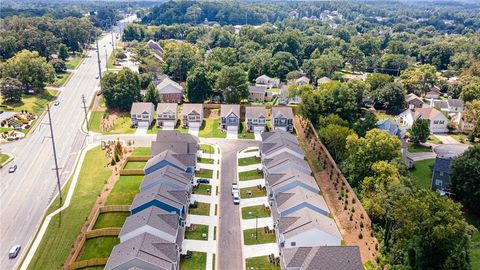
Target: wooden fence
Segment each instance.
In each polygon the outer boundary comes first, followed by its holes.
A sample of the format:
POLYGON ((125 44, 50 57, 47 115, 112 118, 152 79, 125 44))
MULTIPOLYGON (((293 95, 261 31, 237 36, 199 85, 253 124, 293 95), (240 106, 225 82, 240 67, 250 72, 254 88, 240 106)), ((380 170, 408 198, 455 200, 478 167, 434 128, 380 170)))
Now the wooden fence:
POLYGON ((121 228, 117 227, 107 227, 109 228, 94 229, 96 230, 87 231, 85 234, 86 239, 88 239, 105 236, 118 236, 121 230, 121 228))
POLYGON ((73 262, 74 263, 70 264, 68 269, 71 270, 80 269, 89 267, 102 266, 106 265, 108 258, 97 258, 93 259, 85 260, 73 262))

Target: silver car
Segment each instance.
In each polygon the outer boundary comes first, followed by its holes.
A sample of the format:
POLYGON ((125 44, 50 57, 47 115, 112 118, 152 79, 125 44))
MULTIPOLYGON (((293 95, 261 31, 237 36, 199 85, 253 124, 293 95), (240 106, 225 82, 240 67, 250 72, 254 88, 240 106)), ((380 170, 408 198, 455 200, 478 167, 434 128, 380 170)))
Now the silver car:
POLYGON ((21 248, 21 246, 20 245, 16 245, 12 247, 9 252, 9 259, 13 259, 16 258, 19 253, 19 252, 21 248))

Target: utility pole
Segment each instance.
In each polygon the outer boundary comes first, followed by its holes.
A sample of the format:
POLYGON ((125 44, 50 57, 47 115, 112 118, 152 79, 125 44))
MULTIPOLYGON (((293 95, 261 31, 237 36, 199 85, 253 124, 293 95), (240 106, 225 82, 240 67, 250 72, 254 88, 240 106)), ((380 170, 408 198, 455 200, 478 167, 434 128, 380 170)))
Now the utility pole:
POLYGON ((82 93, 82 97, 80 98, 82 98, 84 113, 85 117, 85 121, 87 130, 87 133, 89 133, 89 129, 87 116, 87 112, 86 99, 84 95, 82 93))
POLYGON ((100 92, 103 92, 102 85, 102 79, 101 62, 99 52, 98 38, 96 34, 95 38, 96 36, 96 47, 97 51, 98 67, 99 72, 100 88, 100 92))
MULTIPOLYGON (((108 58, 107 49, 105 49, 105 53, 106 65, 106 70, 109 71, 108 66, 108 58)), ((112 52, 113 54, 113 51, 112 52)))
POLYGON ((54 157, 55 164, 55 168, 57 181, 58 193, 59 191, 60 207, 61 207, 63 203, 60 181, 59 170, 56 152, 56 148, 55 143, 53 129, 50 111, 50 107, 48 103, 47 105, 47 109, 49 122, 51 137, 52 144, 54 157))

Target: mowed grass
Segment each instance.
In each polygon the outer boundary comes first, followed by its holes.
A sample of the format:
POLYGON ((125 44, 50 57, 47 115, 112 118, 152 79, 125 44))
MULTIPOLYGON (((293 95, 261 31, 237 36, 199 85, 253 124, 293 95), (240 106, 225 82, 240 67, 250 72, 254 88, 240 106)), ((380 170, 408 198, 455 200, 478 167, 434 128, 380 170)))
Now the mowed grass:
POLYGON ((211 195, 212 187, 211 185, 207 184, 199 184, 198 187, 194 188, 193 188, 192 192, 193 194, 206 195, 211 195))
POLYGON ((132 155, 133 156, 150 156, 151 152, 151 148, 149 147, 137 147, 133 150, 132 155))
POLYGON ((263 178, 263 171, 259 170, 260 171, 254 170, 251 170, 249 171, 240 172, 239 175, 239 180, 241 181, 245 181, 250 180, 259 179, 263 178))
POLYGON ((185 258, 181 258, 180 263, 180 270, 205 270, 206 266, 207 253, 203 252, 192 252, 192 257, 187 259, 185 258))
POLYGON ((409 143, 407 147, 408 152, 414 153, 421 152, 432 152, 432 149, 429 147, 421 145, 411 144, 409 143))
POLYGON ((212 159, 206 158, 202 158, 198 157, 197 160, 198 163, 213 164, 214 162, 214 160, 212 159))
POLYGON ((208 118, 204 120, 204 123, 200 129, 199 133, 199 137, 212 138, 226 138, 226 132, 222 132, 220 129, 220 119, 212 119, 208 118))
POLYGON ((106 205, 130 205, 133 201, 133 200, 136 195, 140 190, 140 185, 143 179, 143 175, 122 175, 117 181, 114 186, 106 201, 106 205))
POLYGON ((241 188, 240 191, 240 197, 243 199, 249 198, 262 197, 267 195, 265 190, 261 190, 254 186, 254 187, 241 188), (249 193, 250 191, 250 195, 249 193))
POLYGON ((281 270, 280 266, 275 265, 270 263, 269 258, 268 256, 261 256, 259 257, 247 258, 246 261, 246 269, 253 270, 281 270))
POLYGON ((276 238, 274 233, 269 234, 265 233, 264 229, 262 226, 261 228, 257 228, 257 232, 255 228, 246 230, 243 231, 244 239, 244 244, 247 245, 253 245, 270 243, 274 243, 276 238))
POLYGON ((120 239, 118 237, 114 237, 108 236, 110 237, 99 237, 87 239, 79 260, 85 260, 97 258, 108 258, 114 246, 120 243, 120 239))
POLYGON ((58 93, 57 91, 53 90, 45 90, 41 93, 35 94, 26 94, 22 96, 22 101, 18 103, 10 104, 4 104, 3 99, 0 94, 0 104, 5 105, 1 110, 8 111, 14 111, 19 112, 23 110, 34 113, 39 116, 46 108, 47 104, 55 99, 58 93))
POLYGON ((209 216, 210 210, 210 204, 208 203, 197 202, 197 207, 195 208, 190 207, 189 210, 189 214, 194 215, 198 215, 209 216))
POLYGON ((185 239, 200 240, 207 240, 208 238, 208 232, 209 226, 207 225, 195 224, 191 224, 195 226, 195 230, 191 231, 185 231, 185 239), (205 234, 205 237, 203 237, 203 234, 205 234))
POLYGON ((74 55, 76 56, 73 56, 66 61, 66 67, 69 69, 75 69, 77 68, 79 64, 82 59, 83 58, 78 55, 74 55))
POLYGON ((410 178, 411 178, 417 187, 421 188, 430 189, 431 187, 432 173, 432 169, 429 167, 431 166, 435 163, 435 159, 429 159, 427 160, 423 160, 414 162, 414 168, 409 171, 410 178))
POLYGON ((131 134, 135 133, 136 128, 131 128, 131 121, 130 117, 126 115, 121 117, 116 120, 114 125, 109 131, 104 131, 101 129, 101 125, 103 117, 109 113, 107 112, 96 111, 92 112, 88 123, 90 131, 105 134, 131 134))
POLYGON ((200 144, 200 149, 204 152, 202 153, 209 154, 214 154, 215 150, 213 146, 205 144, 200 144))
POLYGON ((258 206, 254 206, 246 207, 242 208, 242 219, 253 219, 257 217, 259 218, 263 218, 270 217, 271 211, 266 209, 263 205, 256 205, 258 206))
POLYGON ((127 217, 130 216, 130 212, 106 212, 104 213, 100 213, 97 219, 93 228, 94 229, 98 229, 112 227, 122 227, 127 217))
POLYGON ((0 165, 3 164, 7 159, 8 161, 9 156, 6 154, 0 154, 0 165))
POLYGON ((211 179, 213 176, 213 170, 209 169, 200 169, 200 170, 195 172, 195 177, 202 178, 207 178, 211 179))
MULTIPOLYGON (((79 176, 75 191, 72 198, 70 206, 63 211, 61 215, 55 215, 52 219, 42 240, 28 268, 29 269, 61 269, 70 251, 72 246, 104 185, 106 180, 110 177, 112 171, 103 166, 108 162, 99 146, 87 152, 79 176)), ((48 211, 55 210, 58 206, 55 202, 48 211)))
POLYGON ((480 216, 470 213, 465 213, 466 218, 468 222, 474 226, 477 230, 473 235, 471 239, 470 248, 469 250, 470 254, 471 265, 471 269, 480 269, 480 216))
POLYGON ((60 73, 56 74, 56 77, 54 81, 51 85, 51 86, 56 87, 62 87, 72 75, 72 73, 67 71, 67 72, 60 73))
POLYGON ((252 132, 248 132, 247 129, 245 121, 242 121, 240 127, 240 128, 238 135, 238 139, 248 139, 253 140, 254 138, 254 133, 252 132))
POLYGON ((261 163, 261 159, 258 157, 244 157, 246 158, 242 158, 238 159, 238 165, 241 166, 246 166, 250 165, 259 164, 261 163))
POLYGON ((146 161, 128 161, 124 168, 124 169, 129 170, 139 170, 139 169, 143 170, 146 164, 146 161))

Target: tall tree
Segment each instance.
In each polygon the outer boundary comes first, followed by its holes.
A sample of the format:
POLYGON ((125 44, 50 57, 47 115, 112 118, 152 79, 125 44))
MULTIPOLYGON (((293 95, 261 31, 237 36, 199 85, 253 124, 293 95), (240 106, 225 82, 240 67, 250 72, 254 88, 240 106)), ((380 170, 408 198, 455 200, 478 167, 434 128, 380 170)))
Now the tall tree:
POLYGON ((271 64, 271 69, 272 75, 281 79, 281 80, 285 80, 287 74, 292 71, 298 69, 298 63, 294 56, 291 53, 287 52, 278 52, 273 56, 271 64))
POLYGON ((466 113, 465 111, 467 123, 468 122, 473 123, 473 129, 470 134, 469 139, 472 143, 475 142, 475 139, 478 138, 480 139, 480 100, 474 100, 474 101, 466 103, 466 113))
POLYGON ((411 139, 415 144, 424 143, 426 142, 430 134, 429 126, 429 122, 427 120, 420 118, 419 118, 414 121, 410 130, 411 139))
POLYGON ((161 100, 160 96, 153 83, 151 81, 146 90, 144 101, 145 99, 145 102, 150 102, 154 104, 156 109, 157 104, 161 101, 161 100))
POLYGON ((167 44, 164 48, 164 59, 166 63, 166 70, 167 74, 171 75, 175 78, 181 81, 185 81, 189 70, 198 62, 197 48, 193 45, 188 43, 182 42, 174 42, 167 44))
POLYGON ((138 73, 134 72, 127 68, 124 68, 117 73, 107 72, 102 79, 103 96, 104 96, 107 107, 113 109, 118 109, 124 111, 129 111, 133 103, 141 100, 140 87, 140 82, 139 78, 138 73))
POLYGON ((226 103, 240 103, 241 100, 248 97, 248 85, 246 73, 239 67, 235 66, 231 67, 225 65, 219 72, 215 87, 216 87, 218 91, 223 93, 223 97, 226 103))
POLYGON ((479 213, 480 197, 480 145, 475 145, 469 149, 460 156, 453 160, 451 168, 450 181, 449 186, 453 193, 461 200, 464 205, 472 211, 479 213))
POLYGON ((16 79, 10 77, 0 78, 0 92, 4 102, 8 104, 9 103, 18 103, 21 101, 22 95, 22 86, 21 82, 16 79))
POLYGON ((361 70, 364 66, 365 62, 365 56, 361 50, 358 47, 354 46, 350 46, 350 47, 346 54, 346 60, 351 64, 353 72, 361 70))
POLYGON ((58 55, 61 60, 65 61, 67 60, 69 56, 68 51, 68 49, 66 45, 62 43, 62 44, 59 45, 59 51, 58 55))
POLYGON ((406 70, 401 74, 400 79, 402 83, 409 93, 415 93, 421 95, 426 94, 432 86, 434 86, 437 81, 437 77, 436 73, 437 71, 435 67, 431 65, 426 64, 424 65, 420 65, 406 70))
POLYGON ((320 130, 318 135, 321 140, 328 150, 331 155, 337 162, 343 159, 345 154, 346 140, 348 136, 355 132, 347 127, 334 124, 330 124, 320 130))
POLYGON ((206 99, 212 95, 213 89, 213 82, 209 76, 207 70, 204 66, 200 65, 200 66, 195 67, 188 73, 187 82, 186 93, 187 91, 187 96, 190 102, 199 103, 203 103, 206 99))
POLYGON ((389 83, 385 85, 380 89, 376 93, 376 95, 374 95, 374 99, 375 103, 379 105, 383 108, 390 112, 394 113, 398 113, 403 109, 404 105, 405 95, 405 91, 402 86, 395 83, 389 83))

